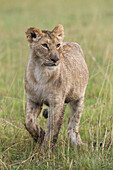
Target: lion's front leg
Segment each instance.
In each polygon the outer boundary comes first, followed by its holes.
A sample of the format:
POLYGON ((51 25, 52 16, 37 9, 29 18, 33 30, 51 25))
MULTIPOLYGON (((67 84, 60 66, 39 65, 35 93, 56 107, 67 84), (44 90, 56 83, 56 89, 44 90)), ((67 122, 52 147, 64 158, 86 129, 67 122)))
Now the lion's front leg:
POLYGON ((39 115, 41 111, 42 106, 39 105, 35 103, 28 99, 27 101, 26 108, 26 114, 25 127, 27 130, 31 135, 35 141, 41 143, 43 141, 45 133, 43 129, 40 127, 38 125, 36 121, 36 120, 39 115))
POLYGON ((43 147, 45 148, 48 147, 53 147, 55 144, 57 140, 59 132, 60 129, 63 121, 64 111, 65 113, 65 109, 64 102, 62 105, 52 106, 51 106, 49 110, 48 121, 46 133, 44 139, 43 147))

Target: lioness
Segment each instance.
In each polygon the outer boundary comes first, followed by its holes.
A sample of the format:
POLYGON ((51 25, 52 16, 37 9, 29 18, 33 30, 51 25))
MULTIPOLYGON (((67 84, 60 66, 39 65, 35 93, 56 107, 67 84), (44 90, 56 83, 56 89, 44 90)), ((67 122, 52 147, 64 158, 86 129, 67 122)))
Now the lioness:
POLYGON ((65 103, 69 103, 70 108, 71 112, 69 121, 67 131, 71 140, 72 144, 79 145, 83 144, 78 131, 80 121, 83 108, 84 97, 89 75, 87 66, 85 62, 84 55, 80 45, 74 42, 63 42, 64 35, 64 31, 63 26, 59 24, 59 25, 55 27, 52 31, 43 30, 33 27, 28 28, 26 32, 27 39, 29 43, 30 51, 30 55, 25 78, 25 86, 27 98, 25 127, 29 132, 36 142, 43 142, 43 146, 44 148, 48 146, 49 141, 51 140, 52 146, 56 143, 58 136, 62 123, 65 110, 65 103), (48 120, 46 133, 37 123, 36 120, 40 113, 44 103, 48 106, 48 112, 46 109, 46 113, 48 113, 48 120))

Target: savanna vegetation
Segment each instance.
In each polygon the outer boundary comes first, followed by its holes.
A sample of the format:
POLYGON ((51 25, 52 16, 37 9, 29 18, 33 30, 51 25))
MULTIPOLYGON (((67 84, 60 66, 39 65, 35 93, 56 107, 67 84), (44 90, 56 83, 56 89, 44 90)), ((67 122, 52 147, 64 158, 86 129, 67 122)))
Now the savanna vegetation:
MULTIPOLYGON (((112 146, 113 138, 113 128, 112 124, 113 120, 113 0, 56 0, 58 1, 50 0, 47 1, 43 0, 0 0, 0 170, 11 169, 11 170, 24 169, 49 169, 83 169, 113 169, 113 150, 112 146), (25 71, 29 55, 29 50, 27 41, 25 36, 25 32, 29 26, 34 26, 38 27, 41 29, 46 29, 51 30, 59 23, 64 26, 65 34, 65 41, 74 41, 79 43, 83 49, 85 57, 89 70, 90 76, 86 94, 83 114, 81 119, 80 130, 81 137, 84 142, 87 143, 87 147, 83 147, 77 148, 76 146, 72 146, 67 134, 67 124, 70 112, 68 106, 66 106, 66 110, 63 125, 61 129, 56 147, 53 152, 47 151, 44 155, 40 151, 39 145, 35 143, 24 127, 25 115, 25 109, 26 99, 24 85, 24 81, 25 71)), ((46 121, 41 114, 37 122, 45 129, 46 127, 46 121)))

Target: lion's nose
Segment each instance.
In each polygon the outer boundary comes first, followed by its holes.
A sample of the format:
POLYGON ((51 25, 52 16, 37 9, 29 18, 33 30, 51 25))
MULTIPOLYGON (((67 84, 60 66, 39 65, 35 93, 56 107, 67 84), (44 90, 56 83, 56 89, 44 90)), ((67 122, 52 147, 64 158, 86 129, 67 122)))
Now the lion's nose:
POLYGON ((51 58, 51 62, 52 60, 55 64, 59 59, 56 55, 52 55, 51 58))

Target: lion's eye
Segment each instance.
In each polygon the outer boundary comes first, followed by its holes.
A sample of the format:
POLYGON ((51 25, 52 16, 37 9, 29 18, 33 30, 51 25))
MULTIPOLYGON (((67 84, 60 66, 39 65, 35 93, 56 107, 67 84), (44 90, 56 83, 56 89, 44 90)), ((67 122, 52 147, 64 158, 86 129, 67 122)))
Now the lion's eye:
POLYGON ((57 44, 56 47, 59 48, 60 46, 60 44, 57 44))
POLYGON ((45 43, 41 45, 43 46, 43 47, 48 49, 48 45, 45 43))

